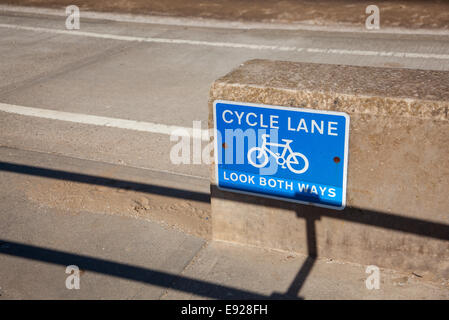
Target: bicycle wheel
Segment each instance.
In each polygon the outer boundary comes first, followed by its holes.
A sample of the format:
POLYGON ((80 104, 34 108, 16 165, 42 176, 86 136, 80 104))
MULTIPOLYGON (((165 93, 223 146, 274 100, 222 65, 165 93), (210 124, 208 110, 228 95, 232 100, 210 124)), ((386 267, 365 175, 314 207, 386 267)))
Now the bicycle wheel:
POLYGON ((288 156, 286 160, 286 164, 290 171, 297 174, 301 174, 307 171, 309 166, 309 163, 307 158, 302 154, 298 152, 293 152, 288 156), (297 157, 301 158, 303 160, 304 164, 301 169, 297 169, 293 168, 292 163, 293 158, 297 159, 295 160, 297 161, 293 163, 301 165, 301 162, 298 161, 297 157))
POLYGON ((259 147, 254 147, 249 150, 248 155, 248 162, 252 165, 257 168, 261 168, 265 166, 268 163, 269 159, 267 152, 263 149, 259 147), (260 163, 256 163, 259 158, 262 158, 260 163), (253 161, 252 157, 254 154, 256 161, 253 161))

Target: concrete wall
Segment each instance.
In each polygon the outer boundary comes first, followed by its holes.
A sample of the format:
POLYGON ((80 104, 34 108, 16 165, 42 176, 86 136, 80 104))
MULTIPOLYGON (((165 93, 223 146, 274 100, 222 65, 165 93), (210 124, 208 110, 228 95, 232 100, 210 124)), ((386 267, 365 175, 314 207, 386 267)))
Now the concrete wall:
POLYGON ((211 168, 211 193, 213 238, 217 239, 280 249, 414 272, 436 279, 449 278, 449 73, 445 72, 313 64, 260 60, 253 60, 247 62, 215 82, 211 87, 209 105, 209 126, 213 128, 212 103, 216 99, 347 112, 350 116, 349 159, 348 168, 347 207, 343 212, 220 191, 216 188, 213 164, 211 168))

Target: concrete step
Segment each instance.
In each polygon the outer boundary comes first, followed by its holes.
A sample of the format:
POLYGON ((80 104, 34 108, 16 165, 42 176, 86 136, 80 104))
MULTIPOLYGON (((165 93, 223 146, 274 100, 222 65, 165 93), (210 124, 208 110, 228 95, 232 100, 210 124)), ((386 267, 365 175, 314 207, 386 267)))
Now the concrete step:
POLYGON ((13 181, 16 188, 25 198, 40 207, 43 206, 59 210, 92 212, 149 219, 180 229, 187 233, 209 239, 211 233, 209 180, 197 177, 155 170, 144 169, 75 158, 53 154, 22 150, 4 147, 0 147, 0 171, 14 173, 18 178, 13 181))

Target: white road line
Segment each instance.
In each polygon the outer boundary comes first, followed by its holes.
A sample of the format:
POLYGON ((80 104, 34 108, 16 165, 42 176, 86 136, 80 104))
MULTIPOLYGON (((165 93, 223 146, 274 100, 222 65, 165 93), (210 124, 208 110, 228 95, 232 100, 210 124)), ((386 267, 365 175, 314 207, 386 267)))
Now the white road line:
MULTIPOLYGON (((344 33, 399 34, 422 35, 448 36, 448 30, 440 29, 436 30, 432 29, 412 29, 393 27, 384 27, 378 30, 366 30, 363 20, 360 25, 347 25, 339 23, 335 23, 328 25, 317 25, 312 22, 308 23, 283 23, 261 22, 237 21, 228 21, 206 18, 198 18, 176 17, 133 14, 115 13, 88 11, 82 10, 81 19, 87 19, 106 20, 118 22, 153 24, 174 26, 207 28, 248 30, 253 29, 278 30, 315 31, 323 32, 344 33)), ((66 17, 65 8, 57 9, 34 7, 29 7, 9 5, 0 5, 0 12, 21 13, 37 15, 46 15, 66 17)))
POLYGON ((6 28, 20 30, 77 36, 81 36, 95 38, 124 41, 144 42, 155 43, 176 44, 206 46, 218 47, 239 48, 255 50, 290 51, 316 53, 363 56, 395 57, 425 59, 430 59, 449 60, 449 54, 418 53, 408 52, 379 51, 356 50, 321 48, 312 48, 292 47, 272 45, 265 45, 225 42, 214 42, 194 40, 145 37, 127 36, 70 30, 57 29, 34 27, 6 24, 0 24, 0 28, 6 28))
POLYGON ((62 30, 47 28, 34 27, 6 24, 0 24, 0 28, 7 28, 12 29, 59 34, 97 38, 113 40, 143 42, 158 43, 175 44, 198 45, 220 47, 241 48, 257 50, 267 50, 290 51, 296 51, 299 49, 295 47, 274 46, 250 44, 223 42, 213 42, 192 40, 146 37, 127 36, 108 34, 89 32, 85 32, 73 30, 62 30))
POLYGON ((15 114, 34 117, 71 122, 76 123, 93 125, 124 129, 160 134, 192 137, 201 135, 201 139, 204 141, 209 141, 209 130, 203 130, 198 134, 194 132, 192 128, 154 123, 105 117, 67 112, 46 109, 36 108, 0 103, 0 111, 15 114))

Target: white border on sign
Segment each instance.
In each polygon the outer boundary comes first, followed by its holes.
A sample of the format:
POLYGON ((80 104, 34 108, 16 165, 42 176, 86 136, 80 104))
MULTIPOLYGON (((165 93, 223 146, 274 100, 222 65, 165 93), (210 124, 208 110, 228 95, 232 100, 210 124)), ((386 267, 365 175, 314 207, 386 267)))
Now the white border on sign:
POLYGON ((213 104, 214 132, 214 151, 215 167, 216 185, 220 190, 225 191, 273 199, 302 204, 310 205, 332 209, 339 210, 343 210, 346 206, 347 169, 348 159, 349 134, 350 118, 348 114, 344 112, 317 110, 313 109, 297 108, 281 106, 275 106, 260 104, 231 101, 221 100, 215 100, 213 104), (312 113, 337 115, 345 117, 346 122, 345 133, 344 159, 342 195, 342 205, 339 207, 316 203, 297 200, 274 196, 265 195, 253 192, 243 191, 225 188, 220 187, 218 181, 218 157, 217 132, 216 109, 216 103, 220 103, 244 106, 257 107, 269 109, 287 110, 288 111, 312 113))

